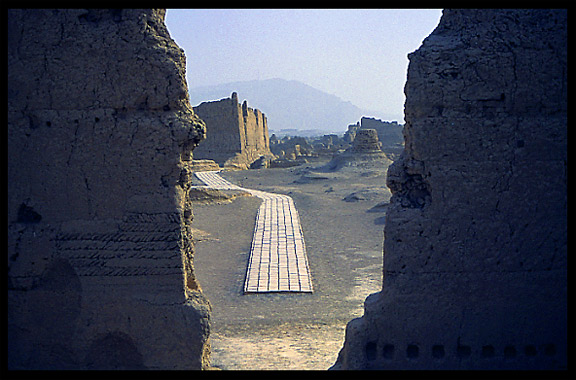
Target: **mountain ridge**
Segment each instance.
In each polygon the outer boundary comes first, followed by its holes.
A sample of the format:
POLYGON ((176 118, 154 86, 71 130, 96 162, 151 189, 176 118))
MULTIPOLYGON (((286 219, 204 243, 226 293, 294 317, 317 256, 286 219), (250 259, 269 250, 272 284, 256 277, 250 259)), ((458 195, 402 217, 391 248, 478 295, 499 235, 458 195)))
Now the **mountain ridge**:
POLYGON ((203 102, 217 100, 231 96, 231 92, 236 92, 240 101, 246 100, 249 107, 258 109, 266 115, 270 129, 276 131, 284 129, 311 130, 320 130, 326 132, 344 132, 349 124, 355 124, 363 116, 381 118, 385 116, 376 112, 362 109, 348 101, 343 100, 336 95, 330 94, 306 84, 295 80, 287 80, 279 78, 261 80, 238 81, 209 86, 200 86, 189 89, 190 97, 190 103, 195 106, 203 102))

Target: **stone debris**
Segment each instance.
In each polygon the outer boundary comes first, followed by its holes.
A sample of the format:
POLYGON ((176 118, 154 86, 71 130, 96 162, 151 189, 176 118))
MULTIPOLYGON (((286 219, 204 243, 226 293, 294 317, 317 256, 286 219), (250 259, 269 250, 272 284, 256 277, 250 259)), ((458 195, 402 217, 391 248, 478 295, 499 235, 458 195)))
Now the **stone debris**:
POLYGON ((263 200, 257 215, 244 288, 244 293, 279 292, 313 292, 311 277, 306 252, 306 248, 298 214, 293 199, 289 196, 242 188, 227 181, 217 174, 217 171, 195 172, 196 176, 210 187, 220 190, 236 190, 245 191, 263 200))

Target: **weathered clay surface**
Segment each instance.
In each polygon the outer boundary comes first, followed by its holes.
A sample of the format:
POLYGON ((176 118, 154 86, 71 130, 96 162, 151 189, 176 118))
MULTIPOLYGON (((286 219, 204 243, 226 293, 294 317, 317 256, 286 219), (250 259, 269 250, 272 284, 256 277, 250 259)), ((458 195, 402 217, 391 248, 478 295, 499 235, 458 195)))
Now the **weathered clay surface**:
POLYGON ((226 166, 246 169, 254 162, 263 156, 269 159, 272 155, 270 151, 267 118, 260 110, 248 107, 246 101, 239 105, 237 93, 233 92, 231 97, 216 101, 206 102, 194 107, 194 111, 206 122, 207 137, 194 152, 195 158, 202 159, 212 159, 222 166, 226 166))
POLYGON ((334 369, 561 369, 567 367, 567 199, 566 176, 567 146, 567 12, 563 10, 467 10, 445 10, 438 27, 411 56, 406 87, 405 150, 389 169, 387 182, 393 194, 386 218, 384 249, 384 277, 382 291, 366 298, 364 317, 349 322, 345 343, 334 369))
POLYGON ((8 363, 10 369, 198 369, 208 365, 209 302, 203 296, 193 273, 192 213, 180 172, 183 162, 191 159, 191 150, 204 138, 205 128, 189 105, 184 73, 186 61, 182 50, 173 42, 164 24, 164 10, 84 10, 9 10, 8 17, 8 363))

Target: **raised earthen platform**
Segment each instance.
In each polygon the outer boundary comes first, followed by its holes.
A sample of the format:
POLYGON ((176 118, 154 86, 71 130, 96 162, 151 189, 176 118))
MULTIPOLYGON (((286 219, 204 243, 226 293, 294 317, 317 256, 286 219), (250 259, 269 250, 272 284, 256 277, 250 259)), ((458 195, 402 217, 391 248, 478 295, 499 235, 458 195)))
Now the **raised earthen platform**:
POLYGON ((243 190, 263 200, 257 215, 244 288, 244 293, 271 292, 312 292, 313 290, 306 252, 305 244, 298 214, 293 199, 289 196, 242 188, 227 181, 218 175, 218 171, 195 172, 196 177, 202 181, 209 187, 221 190, 243 190))

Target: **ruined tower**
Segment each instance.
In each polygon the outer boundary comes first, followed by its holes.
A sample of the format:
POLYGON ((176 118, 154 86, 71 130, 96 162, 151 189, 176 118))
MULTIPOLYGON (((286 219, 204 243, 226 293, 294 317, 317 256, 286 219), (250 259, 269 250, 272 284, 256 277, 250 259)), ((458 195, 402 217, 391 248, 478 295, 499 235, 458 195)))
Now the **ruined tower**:
POLYGON ((334 156, 333 159, 325 166, 329 170, 338 170, 344 167, 361 167, 366 168, 370 167, 385 170, 392 162, 388 157, 381 149, 381 144, 378 139, 377 131, 373 129, 361 129, 356 132, 355 138, 350 147, 340 154, 334 156))
POLYGON ((352 143, 352 151, 356 153, 373 153, 380 152, 381 143, 379 141, 377 131, 374 129, 362 129, 357 132, 354 140, 352 143))
POLYGON ((240 105, 235 91, 230 98, 225 98, 217 101, 205 102, 193 108, 206 124, 206 138, 194 152, 194 157, 198 159, 212 159, 222 166, 230 166, 245 169, 262 156, 271 156, 267 120, 266 116, 259 110, 248 107, 246 100, 240 105))
POLYGON ((405 148, 401 156, 388 170, 388 184, 393 194, 386 217, 382 290, 366 298, 364 316, 348 323, 345 342, 334 369, 565 369, 567 364, 567 10, 480 10, 445 10, 436 29, 409 58, 408 78, 405 88, 405 148))
POLYGON ((209 305, 194 276, 190 208, 180 167, 191 158, 191 151, 204 137, 205 127, 189 106, 183 51, 172 41, 164 23, 165 10, 141 10, 32 9, 8 11, 8 369, 198 369, 208 366, 209 305))
POLYGON ((377 131, 378 139, 381 144, 381 150, 394 159, 400 154, 403 149, 403 143, 402 126, 395 121, 392 122, 384 121, 374 118, 368 117, 362 117, 359 122, 348 126, 348 129, 344 135, 344 139, 349 142, 353 141, 360 130, 367 129, 373 129, 377 131))

